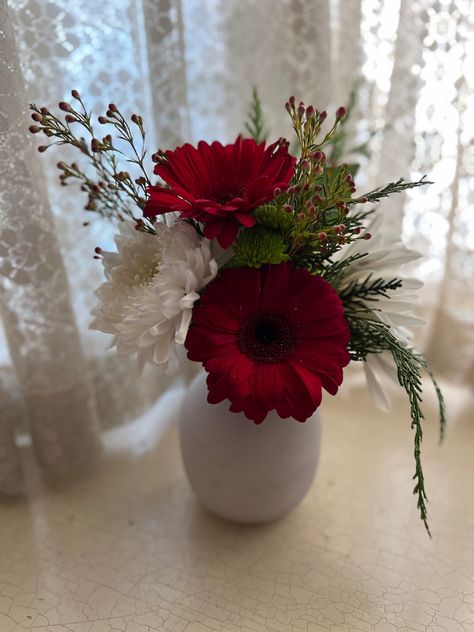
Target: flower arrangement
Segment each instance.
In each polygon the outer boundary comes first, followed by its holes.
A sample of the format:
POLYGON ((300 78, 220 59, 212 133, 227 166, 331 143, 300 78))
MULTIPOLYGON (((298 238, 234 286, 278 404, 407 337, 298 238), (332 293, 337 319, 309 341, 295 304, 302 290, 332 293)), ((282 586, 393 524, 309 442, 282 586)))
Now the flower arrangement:
POLYGON ((363 362, 370 392, 382 406, 387 401, 378 377, 381 371, 394 376, 408 396, 414 433, 415 489, 419 511, 428 532, 425 487, 420 455, 422 436, 422 371, 430 373, 439 399, 441 438, 445 427, 443 398, 424 358, 411 347, 408 328, 419 321, 413 314, 419 282, 399 273, 400 265, 419 257, 396 239, 381 231, 375 203, 392 194, 427 184, 425 178, 413 183, 402 179, 362 195, 356 195, 355 167, 336 160, 347 113, 343 106, 337 110, 333 124, 323 133, 327 113, 290 98, 286 105, 296 135, 297 149, 291 153, 287 139, 266 144, 260 102, 255 91, 245 137, 240 136, 230 144, 200 142, 153 154, 155 182, 146 170, 146 136, 141 115, 134 114, 128 120, 113 103, 97 121, 115 133, 97 137, 90 113, 76 90, 71 91, 75 105, 59 103, 65 119, 33 104, 31 133, 43 133, 51 143, 37 147, 41 153, 52 145, 65 144, 76 148, 88 166, 59 162, 61 185, 77 182, 88 197, 85 209, 119 221, 115 253, 96 249, 96 258, 102 259, 106 280, 98 290, 92 328, 111 334, 119 353, 137 353, 140 363, 151 362, 173 370, 178 366, 176 347, 184 344, 189 359, 201 363, 206 371, 209 403, 229 402, 231 412, 241 412, 257 424, 264 422, 268 412, 275 409, 280 417, 306 422, 321 403, 323 390, 335 396, 343 380, 343 369, 350 361, 363 362))

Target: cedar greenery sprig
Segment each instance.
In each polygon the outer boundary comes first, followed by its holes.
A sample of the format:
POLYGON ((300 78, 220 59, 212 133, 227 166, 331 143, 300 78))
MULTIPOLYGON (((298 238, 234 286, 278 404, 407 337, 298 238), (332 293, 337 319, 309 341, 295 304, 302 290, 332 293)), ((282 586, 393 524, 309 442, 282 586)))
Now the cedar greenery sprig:
POLYGON ((339 296, 343 302, 351 302, 352 306, 360 304, 360 301, 377 301, 380 296, 387 298, 391 298, 389 292, 394 291, 402 287, 403 283, 401 279, 395 278, 388 280, 380 278, 373 278, 373 273, 370 273, 364 280, 354 280, 346 287, 339 292, 339 296))
POLYGON ((413 478, 416 482, 413 492, 417 497, 417 506, 420 512, 420 516, 430 537, 431 533, 428 525, 426 504, 427 498, 421 459, 421 445, 423 436, 422 421, 424 417, 420 406, 422 401, 422 387, 419 358, 411 349, 404 348, 391 332, 385 329, 384 336, 397 368, 397 375, 399 383, 405 390, 409 399, 412 423, 411 427, 415 430, 414 439, 415 473, 413 478))
MULTIPOLYGON (((60 183, 65 186, 71 182, 78 182, 82 190, 88 194, 85 210, 95 212, 108 219, 136 218, 137 214, 130 205, 130 200, 141 210, 146 204, 146 190, 150 183, 144 164, 146 155, 145 144, 146 137, 142 116, 133 113, 129 122, 137 129, 141 142, 138 148, 131 126, 115 104, 111 103, 105 115, 97 117, 101 125, 111 124, 116 134, 116 140, 109 134, 99 138, 95 132, 91 114, 86 108, 77 90, 72 90, 71 96, 78 104, 78 108, 64 101, 59 103, 59 109, 65 113, 64 120, 52 113, 45 107, 39 107, 34 104, 30 105, 34 124, 29 127, 31 133, 42 133, 49 139, 54 140, 37 148, 41 154, 53 145, 68 145, 80 152, 90 169, 86 171, 75 162, 60 161, 57 165, 60 172, 60 183), (134 176, 128 171, 121 168, 123 161, 135 165, 141 175, 134 176), (131 148, 132 156, 128 156, 115 145, 117 140, 131 148), (73 131, 72 126, 80 128, 82 133, 77 134, 73 131)), ((146 220, 140 220, 141 229, 152 232, 152 228, 146 220)))
POLYGON ((252 97, 250 105, 250 110, 247 116, 247 120, 244 125, 245 129, 249 134, 257 143, 261 143, 267 139, 267 132, 264 125, 263 113, 257 87, 254 85, 252 92, 252 97))
POLYGON ((437 381, 430 367, 424 357, 418 354, 418 359, 421 367, 427 372, 430 377, 432 383, 436 394, 438 403, 440 424, 439 439, 440 444, 444 441, 446 433, 446 409, 444 399, 441 390, 437 381))
POLYGON ((435 388, 439 406, 440 437, 443 438, 446 424, 444 398, 425 360, 411 348, 404 346, 391 332, 389 327, 368 310, 364 313, 359 307, 355 310, 346 308, 346 313, 349 323, 352 337, 350 345, 351 356, 357 351, 364 350, 359 356, 352 359, 365 360, 370 353, 390 352, 396 366, 399 384, 404 388, 410 402, 411 426, 414 431, 414 446, 415 472, 413 477, 416 482, 413 492, 417 497, 417 505, 421 518, 430 537, 431 533, 429 528, 426 503, 427 499, 424 476, 421 460, 421 447, 423 435, 422 421, 424 417, 421 407, 422 399, 422 383, 421 374, 422 370, 426 370, 430 376, 435 388))
POLYGON ((391 332, 390 327, 378 318, 376 303, 371 307, 366 301, 377 300, 377 296, 390 297, 390 292, 395 291, 404 284, 402 280, 395 278, 388 280, 375 278, 370 273, 364 280, 351 283, 339 293, 344 306, 351 333, 349 352, 354 361, 366 361, 368 354, 389 351, 395 363, 398 381, 407 394, 410 404, 411 426, 414 430, 415 486, 413 491, 417 498, 417 506, 420 512, 420 516, 430 537, 431 533, 428 525, 426 504, 427 498, 421 461, 421 445, 423 436, 422 421, 424 417, 421 407, 422 399, 422 387, 421 374, 423 370, 429 374, 435 389, 439 407, 440 441, 444 438, 446 423, 444 398, 426 360, 418 353, 404 344, 391 332))
POLYGON ((340 292, 339 288, 345 272, 348 267, 354 262, 367 256, 368 253, 357 253, 336 261, 328 260, 318 264, 319 274, 335 288, 339 292, 340 292))
POLYGON ((377 188, 367 193, 363 197, 369 202, 378 202, 383 198, 388 197, 393 194, 402 192, 414 188, 426 185, 433 184, 426 179, 426 175, 423 175, 420 180, 413 182, 406 182, 403 177, 395 182, 392 182, 383 187, 377 188))

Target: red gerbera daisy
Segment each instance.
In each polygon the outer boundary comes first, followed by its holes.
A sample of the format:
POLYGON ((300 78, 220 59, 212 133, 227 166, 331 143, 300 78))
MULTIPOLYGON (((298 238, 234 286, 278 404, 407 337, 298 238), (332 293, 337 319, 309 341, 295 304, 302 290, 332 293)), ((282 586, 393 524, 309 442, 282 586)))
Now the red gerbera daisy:
POLYGON ((341 301, 335 290, 322 278, 300 269, 292 269, 287 262, 276 266, 270 265, 259 268, 245 268, 224 270, 219 277, 208 285, 199 303, 193 308, 193 321, 185 342, 189 359, 201 362, 208 373, 209 403, 217 403, 229 398, 232 412, 242 412, 257 423, 261 423, 271 409, 275 409, 282 418, 292 417, 303 422, 312 415, 321 402, 322 387, 334 396, 343 380, 342 367, 346 366, 350 359, 347 349, 350 336, 341 301))
POLYGON ((288 153, 288 143, 283 138, 266 148, 264 143, 257 144, 254 140, 238 137, 235 143, 224 146, 216 141, 210 145, 202 140, 196 148, 188 143, 173 151, 166 151, 166 161, 157 164, 154 171, 171 187, 154 186, 149 188, 149 196, 144 213, 147 218, 174 211, 181 212, 181 217, 194 219, 204 224, 204 234, 208 239, 216 238, 223 248, 227 248, 233 243, 241 226, 252 227, 256 220, 249 212, 275 197, 275 189, 286 190, 292 177, 296 159, 288 153))

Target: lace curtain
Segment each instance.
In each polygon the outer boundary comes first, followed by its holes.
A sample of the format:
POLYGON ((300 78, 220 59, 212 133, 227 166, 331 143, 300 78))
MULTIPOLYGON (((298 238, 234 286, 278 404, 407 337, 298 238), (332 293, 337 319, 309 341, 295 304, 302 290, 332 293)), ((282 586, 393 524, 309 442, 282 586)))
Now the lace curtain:
POLYGON ((328 110, 346 102, 355 87, 358 97, 350 124, 355 146, 368 144, 367 156, 357 155, 361 168, 358 184, 361 191, 401 176, 417 178, 426 173, 435 184, 387 201, 382 207, 386 228, 403 233, 408 243, 426 255, 417 272, 426 282, 421 311, 429 323, 418 340, 438 370, 457 380, 474 381, 473 357, 474 131, 474 6, 467 0, 123 0, 98 3, 86 0, 0 0, 0 303, 2 327, 0 345, 0 491, 11 495, 21 491, 22 476, 17 437, 30 436, 46 475, 59 480, 94 463, 101 453, 100 429, 129 421, 148 409, 173 380, 151 366, 140 376, 133 358, 118 357, 101 334, 88 330, 94 289, 101 283, 101 265, 92 258, 94 246, 111 247, 115 228, 87 215, 78 191, 58 187, 55 163, 63 157, 59 150, 40 161, 28 132, 28 101, 52 107, 60 100, 68 100, 70 89, 77 88, 97 113, 114 100, 127 112, 138 111, 145 117, 151 147, 171 148, 185 140, 209 139, 232 140, 242 128, 253 84, 258 85, 271 137, 290 134, 283 103, 290 94, 328 110))

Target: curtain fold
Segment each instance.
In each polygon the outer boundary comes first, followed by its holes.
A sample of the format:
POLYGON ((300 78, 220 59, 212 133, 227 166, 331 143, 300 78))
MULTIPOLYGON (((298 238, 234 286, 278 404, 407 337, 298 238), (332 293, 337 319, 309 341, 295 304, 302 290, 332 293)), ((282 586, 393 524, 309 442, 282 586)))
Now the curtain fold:
POLYGON ((8 375, 4 369, 1 376, 0 399, 0 497, 4 495, 9 496, 15 496, 19 494, 23 491, 23 476, 20 458, 15 442, 15 430, 23 412, 19 403, 12 394, 18 391, 17 384, 14 382, 12 374, 8 375))
MULTIPOLYGON (((83 469, 96 460, 100 446, 97 420, 75 320, 70 303, 68 283, 57 241, 54 223, 32 142, 25 132, 27 126, 26 103, 13 32, 6 6, 2 1, 1 22, 2 111, 0 170, 8 187, 1 191, 0 236, 2 318, 14 370, 28 415, 33 441, 38 457, 49 475, 62 477, 83 469)), ((12 472, 11 462, 7 469, 12 472)))
MULTIPOLYGON (((462 192, 463 180, 466 175, 464 168, 466 157, 466 151, 463 143, 464 119, 467 114, 464 105, 469 94, 467 82, 463 77, 456 100, 456 105, 460 115, 457 128, 456 143, 456 162, 451 187, 451 201, 448 213, 448 231, 446 237, 446 248, 443 274, 432 312, 433 326, 427 343, 428 357, 435 366, 443 366, 444 371, 453 379, 462 381, 465 376, 471 376, 471 384, 474 370, 474 332, 472 314, 465 309, 469 304, 464 295, 465 280, 457 268, 459 261, 458 253, 459 247, 458 232, 460 228, 459 210, 462 203, 462 192)), ((463 64, 467 61, 464 55, 463 64)))
MULTIPOLYGON (((140 374, 134 357, 118 357, 106 336, 88 329, 94 289, 102 282, 102 266, 92 258, 95 245, 111 250, 116 228, 82 211, 84 200, 73 187, 58 187, 56 161, 71 158, 63 147, 39 160, 28 132, 27 102, 35 101, 52 109, 59 100, 69 100, 72 87, 78 89, 97 116, 114 100, 126 113, 139 112, 144 116, 150 150, 171 148, 183 142, 201 139, 231 141, 243 130, 253 85, 259 88, 269 139, 292 134, 284 103, 291 94, 333 114, 357 86, 357 101, 348 128, 354 144, 368 146, 367 154, 356 154, 361 166, 357 179, 360 192, 401 176, 414 179, 426 173, 435 185, 384 201, 381 207, 387 229, 401 234, 426 256, 416 270, 426 282, 422 312, 431 325, 418 340, 433 362, 434 369, 473 384, 474 196, 474 79, 471 71, 474 66, 474 12, 468 3, 397 0, 198 0, 110 0, 100 4, 87 0, 8 0, 0 0, 0 305, 5 343, 0 343, 0 492, 12 494, 21 491, 21 466, 14 437, 30 432, 40 461, 51 478, 60 479, 95 462, 100 452, 100 430, 131 421, 147 409, 175 379, 150 366, 140 374)), ((198 367, 187 363, 178 379, 189 379, 198 367)))
POLYGON ((403 234, 408 243, 425 256, 417 268, 426 285, 421 298, 421 313, 428 323, 418 338, 435 370, 448 379, 474 386, 474 165, 474 76, 472 72, 474 65, 474 6, 467 2, 451 2, 442 7, 434 0, 426 0, 414 5, 422 26, 422 48, 412 71, 418 77, 415 101, 409 91, 406 99, 410 99, 415 112, 413 132, 415 149, 411 168, 417 177, 426 174, 433 184, 423 190, 408 193, 405 205, 399 214, 403 216, 403 234))
MULTIPOLYGON (((422 61, 423 43, 426 27, 420 17, 420 5, 409 0, 401 0, 392 72, 384 118, 386 122, 378 158, 377 182, 388 182, 398 179, 400 175, 406 173, 407 165, 411 165, 415 151, 414 133, 415 123, 415 113, 419 88, 419 77, 412 72, 413 67, 420 66, 422 61)), ((403 194, 386 199, 383 204, 384 228, 398 234, 402 233, 403 213, 407 195, 403 194)))
POLYGON ((148 73, 143 77, 145 85, 149 82, 152 104, 152 115, 156 136, 163 147, 176 147, 190 137, 190 124, 187 104, 186 73, 184 54, 183 20, 180 0, 143 0, 143 17, 146 36, 146 55, 148 63, 148 73))
POLYGON ((335 57, 333 66, 334 70, 333 85, 334 97, 333 101, 337 105, 343 105, 348 103, 352 91, 360 87, 362 71, 362 54, 361 37, 362 5, 361 0, 353 0, 349 3, 340 3, 338 12, 335 17, 339 22, 339 28, 334 29, 334 40, 333 48, 335 57))

